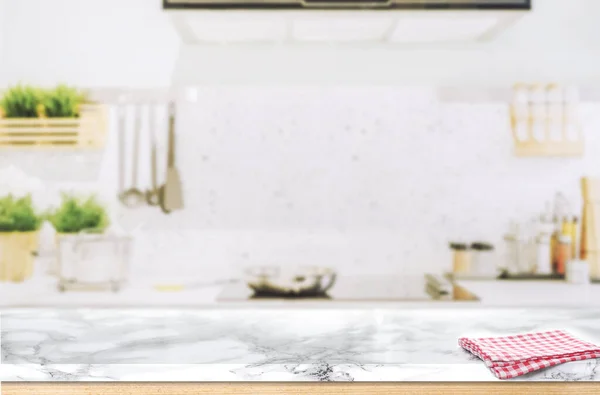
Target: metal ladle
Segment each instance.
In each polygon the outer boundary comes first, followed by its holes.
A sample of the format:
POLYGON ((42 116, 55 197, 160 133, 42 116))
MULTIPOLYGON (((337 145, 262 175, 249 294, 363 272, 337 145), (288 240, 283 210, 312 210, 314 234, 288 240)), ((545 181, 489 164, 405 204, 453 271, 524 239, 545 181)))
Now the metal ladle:
POLYGON ((141 112, 140 108, 136 106, 135 111, 134 138, 132 164, 133 171, 132 178, 132 187, 122 193, 121 200, 127 207, 133 208, 138 207, 144 203, 145 199, 144 193, 137 187, 138 179, 138 156, 140 135, 141 123, 141 112))

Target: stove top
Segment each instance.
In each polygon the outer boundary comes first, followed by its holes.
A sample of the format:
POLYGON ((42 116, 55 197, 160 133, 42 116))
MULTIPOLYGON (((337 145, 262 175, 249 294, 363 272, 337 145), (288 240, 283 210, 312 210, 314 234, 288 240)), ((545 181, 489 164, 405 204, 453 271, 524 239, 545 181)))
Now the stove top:
POLYGON ((386 301, 390 302, 397 301, 405 301, 409 302, 438 300, 443 301, 475 301, 479 300, 476 295, 461 287, 454 285, 452 293, 445 298, 438 298, 431 295, 427 290, 427 284, 424 276, 338 276, 336 283, 327 294, 296 297, 291 296, 257 295, 243 283, 236 283, 225 286, 216 299, 220 302, 228 302, 295 299, 296 300, 351 301, 386 301))

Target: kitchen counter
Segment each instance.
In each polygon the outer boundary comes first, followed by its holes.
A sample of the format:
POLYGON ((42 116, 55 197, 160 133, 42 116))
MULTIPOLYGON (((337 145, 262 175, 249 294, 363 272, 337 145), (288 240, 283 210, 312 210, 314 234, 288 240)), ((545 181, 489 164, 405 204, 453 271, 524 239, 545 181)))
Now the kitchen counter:
MULTIPOLYGON (((140 307, 172 307, 218 309, 261 307, 259 308, 332 308, 379 307, 383 305, 390 308, 408 308, 412 307, 427 308, 479 308, 483 306, 494 307, 600 307, 600 284, 579 285, 558 281, 459 280, 457 284, 478 297, 480 301, 474 302, 398 301, 334 301, 286 300, 219 302, 218 297, 226 285, 217 281, 213 285, 174 292, 157 292, 152 285, 160 280, 144 279, 137 279, 117 293, 76 291, 61 293, 57 291, 55 278, 48 276, 41 276, 20 284, 0 283, 0 308, 27 307, 115 307, 119 308, 140 307)), ((190 279, 172 279, 176 283, 188 283, 190 279)))
POLYGON ((535 281, 513 280, 458 280, 458 284, 481 298, 482 302, 490 306, 526 306, 531 307, 535 306, 546 307, 560 306, 565 307, 600 307, 600 284, 572 284, 558 280, 539 280, 535 281))
MULTIPOLYGON (((495 336, 550 329, 564 329, 585 340, 600 344, 600 309, 407 309, 399 310, 387 308, 372 309, 232 309, 220 310, 168 309, 4 309, 1 318, 1 348, 0 381, 344 381, 497 381, 483 363, 457 346, 459 336, 495 336)), ((600 381, 600 359, 568 363, 524 376, 518 380, 600 381)))

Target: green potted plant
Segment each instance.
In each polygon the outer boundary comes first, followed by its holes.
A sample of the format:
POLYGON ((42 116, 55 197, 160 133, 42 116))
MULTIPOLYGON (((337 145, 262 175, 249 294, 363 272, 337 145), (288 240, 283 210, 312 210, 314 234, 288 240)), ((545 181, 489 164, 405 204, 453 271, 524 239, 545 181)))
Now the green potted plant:
POLYGON ((87 101, 86 95, 78 89, 62 84, 53 89, 46 91, 43 96, 43 102, 45 115, 50 118, 75 118, 80 116, 80 105, 87 101))
POLYGON ((124 239, 107 232, 110 221, 108 213, 104 205, 99 202, 94 195, 86 196, 78 196, 71 194, 62 194, 61 204, 47 213, 46 217, 56 230, 57 258, 55 272, 59 279, 58 286, 60 291, 64 291, 67 287, 93 284, 98 285, 108 285, 114 290, 118 290, 123 279, 120 265, 129 258, 121 256, 122 250, 120 244, 124 239))
POLYGON ((82 232, 103 233, 108 226, 110 221, 105 207, 99 203, 94 195, 83 197, 67 194, 62 194, 60 206, 56 209, 49 212, 47 217, 56 230, 58 236, 70 235, 82 232))
POLYGON ((4 135, 2 145, 49 145, 60 146, 71 145, 96 147, 103 143, 106 132, 106 109, 102 105, 91 103, 85 93, 77 88, 62 84, 50 89, 44 89, 29 85, 18 84, 4 91, 0 100, 0 133, 4 135))
POLYGON ((23 85, 19 84, 8 89, 4 92, 0 102, 1 116, 7 118, 38 118, 43 111, 44 92, 42 89, 28 85, 23 85))
POLYGON ((38 233, 43 217, 36 212, 30 195, 18 199, 11 195, 0 197, 0 281, 22 282, 33 275, 34 255, 37 249, 38 233))

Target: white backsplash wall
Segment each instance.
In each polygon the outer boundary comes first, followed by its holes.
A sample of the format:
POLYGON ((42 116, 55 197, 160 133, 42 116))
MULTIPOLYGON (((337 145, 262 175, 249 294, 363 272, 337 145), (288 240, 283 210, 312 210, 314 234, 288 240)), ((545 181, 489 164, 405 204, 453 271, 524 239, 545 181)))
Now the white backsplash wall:
POLYGON ((582 105, 582 117, 588 139, 587 156, 574 159, 518 159, 512 155, 512 141, 508 120, 508 106, 503 103, 475 104, 439 103, 433 89, 390 87, 215 87, 199 89, 198 102, 180 104, 178 163, 184 180, 186 209, 167 218, 159 216, 147 221, 148 248, 144 249, 147 265, 144 270, 164 275, 222 276, 248 264, 331 264, 346 273, 412 273, 447 270, 450 265, 449 240, 488 240, 499 246, 499 260, 504 249, 502 240, 511 219, 530 220, 558 190, 568 195, 579 213, 579 178, 584 174, 600 174, 600 160, 593 154, 600 151, 600 139, 595 135, 600 125, 599 105, 582 105))
MULTIPOLYGON (((502 240, 511 219, 528 220, 538 213, 557 190, 566 193, 579 212, 579 177, 600 174, 600 142, 597 131, 600 126, 600 104, 583 104, 581 112, 587 138, 586 157, 571 159, 514 158, 506 103, 472 104, 440 103, 431 89, 422 88, 359 86, 347 87, 283 87, 241 86, 200 88, 197 103, 180 103, 178 118, 178 165, 183 177, 186 209, 166 216, 155 209, 121 210, 122 220, 130 225, 144 222, 138 237, 134 275, 161 278, 212 278, 234 275, 240 267, 252 264, 315 264, 336 266, 343 273, 414 273, 447 270, 451 265, 447 244, 451 239, 492 241, 503 251, 502 240)), ((115 139, 113 134, 97 182, 104 195, 114 194, 115 180, 115 139)))

